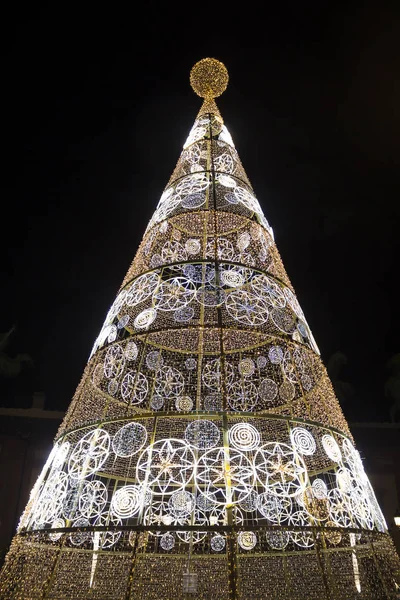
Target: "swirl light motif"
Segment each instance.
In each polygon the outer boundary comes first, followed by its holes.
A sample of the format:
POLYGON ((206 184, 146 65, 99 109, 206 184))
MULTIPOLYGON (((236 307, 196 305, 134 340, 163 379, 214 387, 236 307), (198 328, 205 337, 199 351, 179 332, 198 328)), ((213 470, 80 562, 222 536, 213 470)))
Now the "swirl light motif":
POLYGON ((333 436, 329 435, 330 434, 326 434, 322 436, 322 444, 325 451, 329 458, 335 462, 339 463, 342 459, 342 455, 339 446, 333 436))
POLYGON ((255 427, 248 423, 237 423, 229 429, 229 440, 232 446, 237 449, 243 451, 248 451, 256 449, 259 445, 260 441, 260 435, 258 431, 255 427))
POLYGON ((112 498, 110 508, 110 512, 120 519, 127 519, 135 515, 139 510, 143 501, 143 491, 141 487, 134 485, 126 485, 115 492, 112 498))
POLYGON ((303 428, 299 427, 296 427, 291 430, 290 435, 291 440, 295 450, 301 454, 310 456, 314 454, 316 449, 316 443, 313 437, 310 432, 303 428))

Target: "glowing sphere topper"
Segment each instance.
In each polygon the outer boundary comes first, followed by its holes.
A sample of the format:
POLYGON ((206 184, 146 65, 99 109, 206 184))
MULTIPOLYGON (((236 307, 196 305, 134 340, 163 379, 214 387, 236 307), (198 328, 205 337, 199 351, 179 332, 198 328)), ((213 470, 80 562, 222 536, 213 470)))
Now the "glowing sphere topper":
POLYGON ((208 99, 214 98, 219 96, 226 90, 228 83, 228 72, 224 64, 217 60, 212 58, 204 58, 195 64, 192 68, 190 74, 190 84, 196 94, 203 98, 208 99))

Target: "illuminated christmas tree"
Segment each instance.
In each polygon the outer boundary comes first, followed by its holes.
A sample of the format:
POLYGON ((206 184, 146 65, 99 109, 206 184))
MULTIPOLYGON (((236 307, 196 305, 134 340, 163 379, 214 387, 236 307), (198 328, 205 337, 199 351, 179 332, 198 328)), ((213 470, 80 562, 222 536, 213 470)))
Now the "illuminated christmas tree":
POLYGON ((192 598, 203 600, 263 599, 336 600, 396 598, 400 561, 308 324, 275 245, 273 231, 265 217, 214 100, 228 85, 228 72, 221 62, 209 58, 199 61, 190 72, 191 87, 204 100, 169 182, 166 186, 131 265, 101 328, 79 385, 57 435, 53 449, 33 489, 2 570, 0 581, 1 599, 177 600, 192 598))

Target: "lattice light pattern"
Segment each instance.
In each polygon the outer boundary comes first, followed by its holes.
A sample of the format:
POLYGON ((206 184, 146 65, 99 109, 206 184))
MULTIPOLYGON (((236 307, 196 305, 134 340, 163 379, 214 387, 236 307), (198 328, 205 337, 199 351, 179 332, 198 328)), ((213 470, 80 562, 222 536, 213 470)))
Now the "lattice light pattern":
POLYGON ((228 130, 214 102, 228 77, 218 62, 208 58, 198 71, 205 99, 136 254, 95 341, 89 360, 55 441, 54 447, 33 489, 1 573, 0 588, 4 598, 122 599, 185 598, 232 600, 253 598, 334 600, 395 598, 400 566, 384 518, 325 369, 309 325, 281 261, 272 230, 244 170, 228 130), (218 80, 207 86, 207 72, 218 80))

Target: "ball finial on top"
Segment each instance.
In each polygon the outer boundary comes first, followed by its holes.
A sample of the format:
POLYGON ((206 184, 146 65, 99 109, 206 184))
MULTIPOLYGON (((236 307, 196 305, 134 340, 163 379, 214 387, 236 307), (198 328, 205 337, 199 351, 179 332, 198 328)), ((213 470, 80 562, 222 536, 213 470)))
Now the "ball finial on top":
POLYGON ((195 64, 192 68, 190 74, 190 84, 196 94, 203 98, 208 99, 214 98, 219 96, 226 90, 228 83, 228 71, 223 63, 213 58, 204 58, 195 64))

